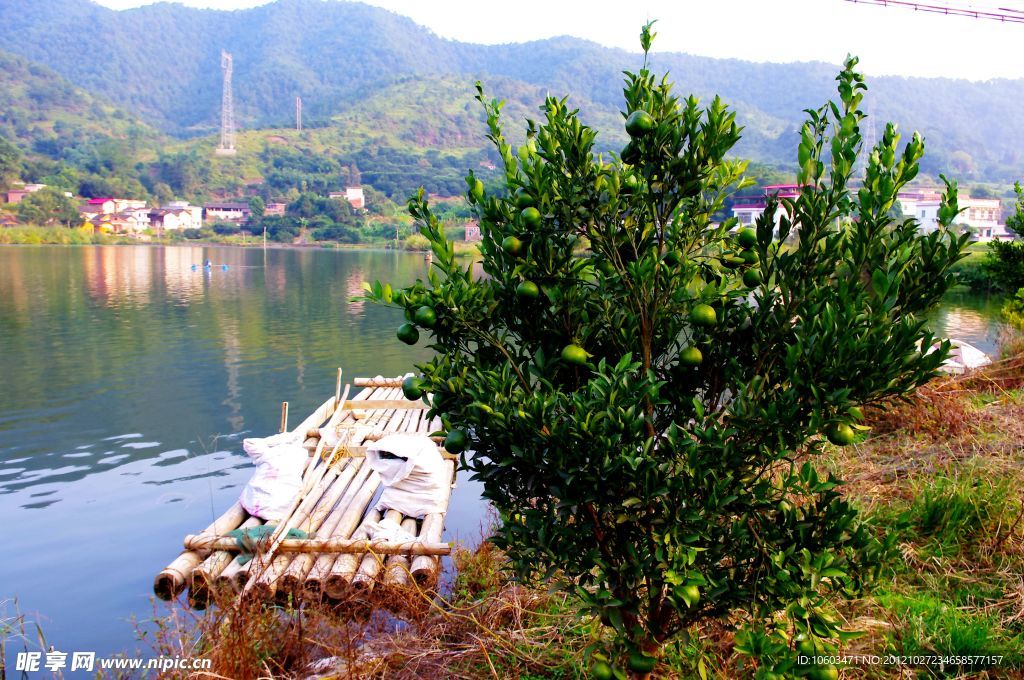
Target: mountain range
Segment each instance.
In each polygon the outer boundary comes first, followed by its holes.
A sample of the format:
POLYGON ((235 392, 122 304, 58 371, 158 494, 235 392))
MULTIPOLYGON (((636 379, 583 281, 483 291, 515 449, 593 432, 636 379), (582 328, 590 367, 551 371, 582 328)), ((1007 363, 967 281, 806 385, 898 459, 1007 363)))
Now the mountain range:
MULTIPOLYGON (((545 93, 564 95, 602 132, 602 148, 617 149, 624 139, 620 123, 622 71, 640 68, 641 55, 566 36, 519 44, 485 46, 443 39, 408 19, 376 7, 334 0, 282 0, 243 11, 200 10, 166 2, 118 12, 85 0, 0 0, 0 43, 7 50, 50 70, 98 101, 114 103, 144 129, 186 139, 215 133, 219 122, 222 48, 233 54, 235 113, 241 130, 293 127, 295 96, 303 98, 305 123, 354 153, 370 154, 370 149, 353 141, 353 122, 371 139, 401 145, 413 156, 423 156, 423 146, 462 156, 465 149, 486 146, 479 107, 472 99, 472 82, 482 80, 490 94, 510 100, 510 125, 521 129, 521 119, 541 102, 545 93)), ((921 130, 929 145, 922 171, 933 175, 943 171, 965 179, 1006 182, 1020 177, 1024 141, 1024 117, 1017 112, 1024 93, 1024 80, 969 81, 931 78, 869 77, 868 106, 878 137, 887 119, 899 122, 901 130, 921 130)), ((705 99, 717 93, 736 109, 745 130, 737 154, 784 168, 792 165, 803 109, 817 107, 834 95, 834 77, 840 67, 820 62, 772 64, 659 52, 655 43, 651 64, 656 72, 668 71, 681 94, 691 92, 705 99)), ((333 146, 319 141, 309 147, 333 146)))

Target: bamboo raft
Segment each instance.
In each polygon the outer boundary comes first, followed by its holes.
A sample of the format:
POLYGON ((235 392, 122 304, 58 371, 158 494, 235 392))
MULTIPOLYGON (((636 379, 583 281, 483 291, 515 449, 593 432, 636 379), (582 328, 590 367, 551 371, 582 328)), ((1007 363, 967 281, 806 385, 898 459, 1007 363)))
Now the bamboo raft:
MULTIPOLYGON (((405 399, 400 388, 402 378, 356 378, 352 384, 361 391, 349 399, 350 384, 342 391, 340 368, 335 394, 291 431, 297 436, 304 435, 309 458, 303 477, 303 486, 285 519, 278 523, 272 533, 257 543, 253 559, 242 565, 236 558, 239 548, 235 539, 225 535, 231 530, 261 526, 265 521, 249 515, 238 501, 200 533, 184 537, 184 551, 154 578, 154 593, 167 601, 188 590, 189 603, 200 609, 216 598, 249 595, 267 601, 323 600, 364 603, 373 600, 391 608, 414 604, 411 590, 432 591, 438 583, 440 557, 450 553, 450 545, 441 542, 451 489, 455 484, 455 456, 442 450, 446 472, 451 480, 441 504, 445 510, 417 519, 389 509, 383 515, 370 506, 383 488, 379 476, 364 463, 367 444, 393 432, 429 434, 442 428, 439 419, 426 419, 427 405, 405 399), (384 518, 392 519, 418 540, 405 542, 369 541, 367 526, 384 518), (338 434, 338 443, 330 448, 320 436, 321 429, 338 434), (286 538, 289 528, 305 531, 309 538, 286 538)), ((281 432, 287 431, 288 402, 282 403, 281 432)))

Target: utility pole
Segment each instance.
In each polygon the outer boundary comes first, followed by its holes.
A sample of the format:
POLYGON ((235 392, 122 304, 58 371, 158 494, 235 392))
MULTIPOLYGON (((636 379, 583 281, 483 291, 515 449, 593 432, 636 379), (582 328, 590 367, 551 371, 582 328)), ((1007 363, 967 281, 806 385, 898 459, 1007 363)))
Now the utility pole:
POLYGON ((297 96, 295 99, 296 130, 301 131, 302 129, 302 100, 300 96, 297 96))
POLYGON ((232 85, 233 63, 232 55, 222 49, 221 58, 221 66, 223 78, 220 146, 215 150, 216 155, 236 155, 233 104, 232 85))

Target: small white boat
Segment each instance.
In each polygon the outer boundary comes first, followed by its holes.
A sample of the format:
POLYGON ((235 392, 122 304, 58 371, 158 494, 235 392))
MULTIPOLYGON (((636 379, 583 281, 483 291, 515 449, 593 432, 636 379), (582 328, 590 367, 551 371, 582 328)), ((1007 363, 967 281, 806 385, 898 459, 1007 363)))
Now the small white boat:
MULTIPOLYGON (((982 351, 966 342, 950 338, 951 346, 949 357, 943 362, 941 369, 945 373, 953 375, 960 375, 966 372, 992 363, 992 359, 982 351)), ((938 342, 932 346, 929 353, 938 349, 938 342)))

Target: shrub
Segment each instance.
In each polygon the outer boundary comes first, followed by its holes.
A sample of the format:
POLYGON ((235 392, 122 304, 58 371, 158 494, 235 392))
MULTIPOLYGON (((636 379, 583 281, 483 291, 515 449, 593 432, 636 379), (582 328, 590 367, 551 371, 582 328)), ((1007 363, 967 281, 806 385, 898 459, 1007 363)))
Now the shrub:
POLYGON ((1002 241, 994 240, 989 243, 989 255, 985 262, 985 267, 993 280, 994 285, 1000 289, 1008 291, 1014 291, 1024 287, 1024 241, 1002 241))
MULTIPOLYGON (((561 99, 546 99, 543 124, 528 122, 526 144, 513 152, 502 132, 499 103, 478 95, 488 116, 489 136, 503 161, 506 189, 498 196, 479 192, 470 172, 468 198, 481 223, 482 278, 456 260, 454 249, 421 193, 408 204, 435 256, 429 279, 397 291, 377 281, 367 297, 401 307, 430 337, 435 356, 419 368, 446 430, 449 450, 474 449, 464 460, 504 520, 494 539, 520 578, 549 581, 572 592, 615 633, 607 660, 644 678, 666 645, 697 623, 732 615, 828 641, 840 632, 827 603, 827 592, 854 593, 875 566, 881 547, 836 490, 840 481, 818 473, 811 460, 823 449, 821 433, 847 443, 862 406, 907 393, 934 377, 950 346, 925 355, 933 340, 923 316, 944 295, 966 239, 948 230, 957 212, 955 184, 947 183, 936 232, 922 236, 913 220, 895 220, 888 214, 899 190, 916 175, 924 144, 916 133, 905 148, 891 123, 871 153, 863 188, 852 195, 848 185, 861 143, 863 80, 851 58, 837 78, 839 101, 809 112, 798 149, 800 197, 771 200, 755 231, 732 232, 736 221, 710 222, 730 193, 743 188, 745 163, 725 157, 740 137, 734 114, 717 98, 703 108, 694 97, 681 100, 645 66, 651 35, 648 24, 642 35, 645 68, 626 77, 627 130, 633 137, 618 159, 604 160, 594 154, 595 135, 561 99), (592 244, 589 258, 573 253, 583 237, 592 244), (773 236, 795 243, 782 250, 773 236)), ((793 672, 789 654, 764 671, 793 672)))
POLYGON ((418 233, 409 235, 404 241, 403 246, 405 250, 416 251, 426 251, 430 250, 431 246, 429 239, 421 234, 418 233))

